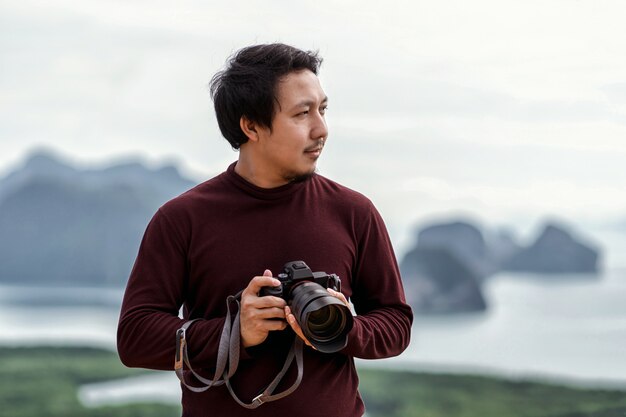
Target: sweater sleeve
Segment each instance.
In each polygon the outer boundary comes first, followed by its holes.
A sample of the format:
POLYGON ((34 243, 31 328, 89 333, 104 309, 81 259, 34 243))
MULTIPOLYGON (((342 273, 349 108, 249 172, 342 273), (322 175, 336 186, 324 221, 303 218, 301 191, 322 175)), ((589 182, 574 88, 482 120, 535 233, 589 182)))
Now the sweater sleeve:
MULTIPOLYGON (((179 318, 179 312, 184 300, 188 270, 187 263, 187 243, 178 227, 173 226, 161 209, 154 216, 147 227, 125 291, 117 332, 117 345, 120 358, 126 366, 165 370, 173 370, 176 332, 186 320, 179 318)), ((219 341, 225 317, 196 321, 187 333, 187 345, 192 364, 196 368, 211 368, 215 366, 219 341)))
POLYGON ((365 359, 376 359, 397 356, 405 350, 409 343, 413 315, 410 307, 406 302, 398 266, 388 233, 380 215, 370 202, 370 211, 366 218, 361 221, 362 231, 360 235, 355 271, 353 275, 351 300, 354 305, 357 315, 354 319, 354 325, 349 335, 348 344, 343 352, 352 356, 365 359))

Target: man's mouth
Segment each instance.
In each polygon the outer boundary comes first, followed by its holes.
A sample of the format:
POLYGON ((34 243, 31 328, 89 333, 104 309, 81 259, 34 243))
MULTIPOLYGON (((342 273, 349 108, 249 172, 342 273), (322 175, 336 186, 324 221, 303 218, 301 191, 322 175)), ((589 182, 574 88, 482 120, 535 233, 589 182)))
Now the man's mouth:
POLYGON ((305 154, 306 153, 317 155, 321 154, 321 152, 323 148, 323 146, 314 146, 316 147, 309 148, 305 150, 305 154))
POLYGON ((315 157, 319 157, 325 144, 325 140, 324 138, 320 138, 317 142, 317 143, 305 149, 304 153, 308 154, 315 157))

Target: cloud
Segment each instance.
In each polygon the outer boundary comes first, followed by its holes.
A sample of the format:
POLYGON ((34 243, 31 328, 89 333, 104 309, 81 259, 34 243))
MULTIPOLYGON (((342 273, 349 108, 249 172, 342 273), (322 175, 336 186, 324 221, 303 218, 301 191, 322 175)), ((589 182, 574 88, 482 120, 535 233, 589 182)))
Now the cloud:
MULTIPOLYGON (((286 41, 308 49, 320 49, 325 60, 320 77, 330 98, 331 141, 321 164, 326 172, 381 201, 387 208, 408 213, 408 207, 394 205, 406 195, 422 195, 424 201, 410 201, 417 209, 462 206, 482 207, 487 202, 502 211, 512 209, 493 197, 510 188, 529 191, 530 184, 548 183, 585 184, 579 191, 594 200, 607 196, 592 193, 596 184, 615 191, 626 188, 622 165, 626 148, 624 84, 626 33, 621 17, 625 6, 618 2, 557 1, 397 2, 392 6, 375 1, 301 2, 295 7, 285 1, 269 2, 260 13, 257 2, 240 1, 225 3, 149 1, 130 2, 70 1, 46 2, 27 0, 0 4, 0 52, 3 62, 0 80, 0 167, 14 161, 35 144, 51 144, 76 158, 99 158, 141 152, 151 158, 174 157, 198 172, 213 173, 237 156, 219 136, 205 84, 233 50, 252 42, 286 41), (392 185, 414 178, 423 189, 396 190, 392 185), (473 194, 459 192, 477 186, 473 194)), ((521 209, 540 209, 531 199, 524 203, 520 193, 511 195, 521 209)), ((582 206, 569 197, 562 199, 563 210, 582 206)), ((589 213, 607 208, 588 206, 589 213)))

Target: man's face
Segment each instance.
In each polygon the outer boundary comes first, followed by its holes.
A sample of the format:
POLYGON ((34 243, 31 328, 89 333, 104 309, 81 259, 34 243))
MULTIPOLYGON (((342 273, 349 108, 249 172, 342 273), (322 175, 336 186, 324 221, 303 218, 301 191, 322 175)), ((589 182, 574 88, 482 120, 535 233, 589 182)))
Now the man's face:
POLYGON ((316 162, 320 155, 328 134, 325 118, 325 113, 327 105, 327 98, 316 75, 308 69, 290 73, 280 79, 277 85, 277 103, 271 131, 267 128, 258 128, 259 144, 257 148, 259 160, 262 164, 267 178, 278 184, 297 180, 310 175, 315 172, 316 162))

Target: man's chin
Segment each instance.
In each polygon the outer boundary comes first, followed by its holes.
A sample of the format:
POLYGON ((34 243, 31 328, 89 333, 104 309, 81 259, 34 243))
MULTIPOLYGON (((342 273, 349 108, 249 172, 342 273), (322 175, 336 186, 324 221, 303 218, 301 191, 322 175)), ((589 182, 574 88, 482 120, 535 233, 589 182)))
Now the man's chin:
POLYGON ((303 182, 311 178, 315 173, 316 172, 312 172, 310 173, 304 174, 295 176, 290 182, 295 183, 303 182))
POLYGON ((302 182, 307 180, 314 176, 317 171, 316 167, 314 167, 311 171, 303 173, 294 173, 290 175, 285 178, 288 182, 295 183, 302 182))

